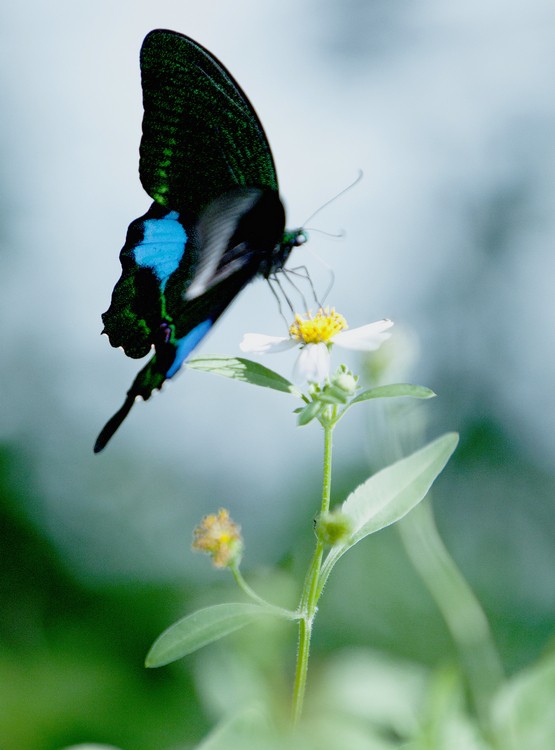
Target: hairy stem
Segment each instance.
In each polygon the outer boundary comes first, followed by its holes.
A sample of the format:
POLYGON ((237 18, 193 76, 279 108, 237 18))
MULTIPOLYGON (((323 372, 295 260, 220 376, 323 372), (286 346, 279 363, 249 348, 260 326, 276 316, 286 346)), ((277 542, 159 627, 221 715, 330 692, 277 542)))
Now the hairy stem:
MULTIPOLYGON (((293 697, 293 724, 298 723, 302 713, 307 680, 308 664, 313 623, 316 612, 319 595, 319 582, 324 546, 322 542, 318 540, 304 583, 299 610, 300 617, 299 628, 299 639, 293 697)), ((324 422, 324 449, 322 495, 320 513, 329 510, 331 493, 332 445, 332 436, 334 421, 324 422)))

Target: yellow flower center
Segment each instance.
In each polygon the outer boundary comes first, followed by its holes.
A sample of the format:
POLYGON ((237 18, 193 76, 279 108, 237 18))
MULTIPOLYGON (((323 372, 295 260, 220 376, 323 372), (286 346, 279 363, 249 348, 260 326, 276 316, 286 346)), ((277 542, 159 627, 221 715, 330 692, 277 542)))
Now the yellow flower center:
POLYGON ((334 310, 336 308, 321 308, 314 317, 309 313, 306 319, 296 313, 294 322, 289 329, 289 333, 291 337, 303 344, 330 343, 335 335, 348 327, 345 318, 334 310))

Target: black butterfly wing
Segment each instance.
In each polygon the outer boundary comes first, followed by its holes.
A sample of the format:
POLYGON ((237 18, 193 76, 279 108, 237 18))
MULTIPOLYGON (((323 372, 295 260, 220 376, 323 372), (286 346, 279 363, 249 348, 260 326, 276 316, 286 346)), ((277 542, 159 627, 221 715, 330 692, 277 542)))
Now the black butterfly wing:
MULTIPOLYGON (((161 267, 143 267, 130 277, 122 276, 114 292, 110 309, 103 317, 107 330, 113 329, 112 342, 123 330, 122 325, 128 320, 127 340, 149 348, 154 344, 155 354, 135 379, 120 410, 105 425, 95 444, 95 452, 102 450, 128 414, 138 396, 147 401, 154 389, 160 389, 164 382, 176 374, 186 359, 241 290, 258 272, 266 273, 265 263, 283 233, 284 208, 276 192, 267 190, 236 188, 211 202, 187 237, 188 252, 184 254, 178 268, 164 280, 162 295, 158 286, 163 275, 161 267), (122 294, 130 280, 146 293, 120 311, 116 305, 118 296, 122 294)), ((161 219, 152 219, 152 208, 145 222, 173 222, 177 212, 166 212, 156 205, 155 210, 164 214, 161 219)), ((142 250, 140 244, 131 249, 127 243, 121 254, 142 250)), ((147 351, 136 349, 138 356, 147 351)), ((163 269, 171 264, 166 260, 163 269)))
POLYGON ((266 275, 274 268, 273 251, 283 240, 285 213, 277 192, 277 180, 272 155, 260 121, 243 91, 219 61, 195 41, 173 31, 155 30, 146 36, 141 51, 141 64, 144 110, 139 173, 144 188, 155 201, 146 215, 131 224, 120 257, 123 272, 113 292, 111 306, 102 318, 112 346, 121 346, 130 357, 141 357, 154 347, 155 354, 134 380, 121 409, 107 423, 95 444, 95 453, 102 449, 127 415, 137 397, 147 398, 173 375, 242 288, 258 273, 266 275))
POLYGON ((190 38, 169 30, 155 30, 146 35, 140 55, 144 106, 143 133, 140 149, 140 179, 147 193, 159 204, 196 216, 213 199, 236 186, 268 188, 277 192, 278 184, 272 154, 262 126, 251 104, 239 85, 225 68, 212 54, 190 38))
MULTIPOLYGON (((223 241, 204 247, 192 237, 200 216, 207 208, 215 218, 220 204, 208 208, 219 196, 242 186, 263 188, 277 195, 277 180, 271 151, 260 121, 242 89, 219 61, 193 39, 172 31, 156 29, 147 35, 142 45, 140 58, 144 104, 143 135, 140 147, 140 175, 143 186, 155 202, 149 211, 130 225, 125 245, 120 254, 122 274, 114 289, 110 309, 103 315, 104 329, 114 347, 122 347, 129 357, 142 357, 154 346, 159 320, 165 314, 179 315, 166 300, 165 287, 170 274, 175 274, 173 281, 184 292, 197 271, 201 276, 190 295, 198 295, 222 277, 216 270, 227 246, 223 241)), ((228 275, 236 269, 237 263, 225 269, 228 275)))
POLYGON ((185 227, 178 212, 168 210, 154 202, 148 212, 132 222, 128 228, 126 242, 120 253, 122 273, 113 290, 110 307, 102 316, 105 330, 113 347, 122 347, 127 356, 137 358, 145 356, 155 343, 157 329, 166 314, 166 303, 165 292, 168 281, 180 267, 183 283, 187 283, 187 268, 192 279, 193 244, 189 241, 191 230, 185 227))

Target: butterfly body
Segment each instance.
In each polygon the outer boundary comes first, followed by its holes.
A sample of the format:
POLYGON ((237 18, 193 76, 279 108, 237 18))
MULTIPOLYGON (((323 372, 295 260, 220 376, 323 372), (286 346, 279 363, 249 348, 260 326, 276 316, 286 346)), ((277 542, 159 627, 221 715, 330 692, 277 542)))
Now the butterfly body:
POLYGON ((96 441, 95 453, 103 449, 139 397, 145 400, 178 370, 240 291, 256 276, 269 278, 283 267, 292 249, 306 241, 302 230, 285 230, 285 213, 278 191, 277 178, 270 148, 258 117, 241 89, 221 63, 196 42, 173 31, 156 30, 146 36, 141 51, 141 65, 144 111, 139 170, 142 185, 154 201, 146 214, 131 223, 120 256, 122 274, 114 289, 110 307, 103 315, 104 329, 113 347, 121 347, 129 357, 140 358, 154 350, 154 355, 135 379, 120 410, 109 420, 96 441))

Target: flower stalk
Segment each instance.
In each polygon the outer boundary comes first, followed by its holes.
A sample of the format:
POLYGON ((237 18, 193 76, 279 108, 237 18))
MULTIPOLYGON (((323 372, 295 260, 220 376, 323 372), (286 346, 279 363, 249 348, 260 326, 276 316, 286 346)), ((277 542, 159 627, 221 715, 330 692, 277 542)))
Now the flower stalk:
POLYGON ((231 572, 239 588, 250 598, 255 602, 267 610, 273 610, 275 614, 290 620, 295 620, 299 619, 298 613, 273 604, 267 601, 262 597, 256 593, 243 577, 237 564, 234 564, 229 566, 231 572))
MULTIPOLYGON (((300 619, 299 626, 299 638, 293 696, 293 705, 292 716, 293 724, 297 724, 302 714, 306 687, 312 630, 314 618, 317 610, 317 604, 321 591, 319 586, 324 544, 318 537, 310 566, 304 583, 299 610, 300 619)), ((321 420, 324 428, 324 445, 323 468, 322 495, 320 513, 325 513, 329 510, 331 495, 332 453, 332 435, 336 420, 336 406, 329 407, 330 418, 321 420)))

